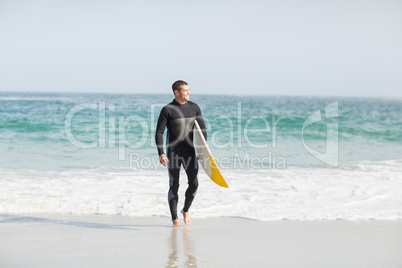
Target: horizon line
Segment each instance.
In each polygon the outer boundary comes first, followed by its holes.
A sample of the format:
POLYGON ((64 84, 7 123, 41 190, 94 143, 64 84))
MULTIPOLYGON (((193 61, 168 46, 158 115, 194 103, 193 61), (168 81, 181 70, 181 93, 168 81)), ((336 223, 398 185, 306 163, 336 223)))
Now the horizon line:
MULTIPOLYGON (((191 95, 212 96, 225 96, 248 97, 325 97, 332 98, 336 97, 337 98, 369 98, 392 99, 402 99, 402 96, 372 96, 350 95, 317 95, 305 94, 307 95, 299 94, 244 94, 238 93, 234 94, 226 93, 198 93, 198 92, 191 95)), ((74 92, 62 91, 35 91, 13 90, 12 91, 6 90, 0 90, 0 94, 3 93, 20 93, 43 94, 82 94, 105 95, 172 95, 174 94, 170 93, 162 93, 158 92, 154 93, 132 92, 98 92, 84 91, 80 92, 72 91, 74 92)))

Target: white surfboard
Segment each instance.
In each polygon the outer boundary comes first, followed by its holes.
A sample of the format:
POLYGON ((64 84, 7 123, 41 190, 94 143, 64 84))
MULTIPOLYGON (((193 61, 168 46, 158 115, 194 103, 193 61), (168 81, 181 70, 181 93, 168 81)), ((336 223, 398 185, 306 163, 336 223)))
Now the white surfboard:
POLYGON ((200 164, 203 168, 206 173, 211 179, 214 182, 220 186, 228 188, 228 185, 222 175, 211 153, 207 143, 204 137, 200 127, 197 121, 195 119, 194 140, 194 145, 196 152, 197 157, 200 164))

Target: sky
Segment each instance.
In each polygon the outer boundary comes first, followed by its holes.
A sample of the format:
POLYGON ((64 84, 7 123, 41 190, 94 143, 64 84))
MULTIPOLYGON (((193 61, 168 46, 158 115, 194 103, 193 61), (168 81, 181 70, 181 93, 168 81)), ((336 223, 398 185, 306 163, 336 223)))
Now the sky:
POLYGON ((208 1, 124 1, 120 0, 110 1, 39 1, 0 0, 0 92, 5 91, 132 93, 171 93, 171 84, 180 78, 190 83, 191 94, 280 95, 394 97, 402 98, 402 0, 355 1, 285 1, 208 1))

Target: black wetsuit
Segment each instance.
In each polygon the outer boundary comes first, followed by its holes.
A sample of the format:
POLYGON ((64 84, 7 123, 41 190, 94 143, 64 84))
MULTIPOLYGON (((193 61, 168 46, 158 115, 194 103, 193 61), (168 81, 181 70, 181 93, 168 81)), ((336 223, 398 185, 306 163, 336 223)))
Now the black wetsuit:
POLYGON ((171 215, 173 220, 178 219, 177 212, 179 181, 180 168, 182 164, 188 177, 188 187, 185 194, 185 201, 183 211, 187 212, 195 196, 198 186, 198 181, 197 177, 198 171, 198 164, 196 158, 193 142, 193 136, 194 120, 197 120, 206 139, 206 130, 204 121, 199 106, 193 102, 189 101, 182 105, 174 100, 164 107, 160 114, 157 125, 155 138, 159 156, 164 153, 163 146, 163 134, 167 126, 168 131, 167 136, 167 156, 169 161, 168 165, 169 179, 169 186, 168 199, 171 215))

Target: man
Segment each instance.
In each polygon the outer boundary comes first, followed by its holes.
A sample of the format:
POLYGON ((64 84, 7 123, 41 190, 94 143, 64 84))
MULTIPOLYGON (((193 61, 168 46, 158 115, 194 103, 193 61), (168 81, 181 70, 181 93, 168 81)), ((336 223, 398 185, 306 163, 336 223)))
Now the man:
POLYGON ((184 206, 181 212, 183 216, 185 224, 190 224, 191 221, 188 212, 196 193, 198 186, 198 181, 197 177, 198 171, 198 166, 193 141, 193 133, 194 121, 197 120, 206 139, 206 130, 204 121, 199 106, 189 100, 190 94, 190 90, 188 85, 185 81, 179 80, 172 84, 172 88, 175 99, 161 110, 157 125, 155 138, 159 156, 160 163, 168 168, 169 178, 169 184, 168 201, 173 223, 173 227, 181 227, 177 214, 179 179, 181 164, 183 166, 188 178, 188 187, 185 193, 185 201, 184 206), (167 150, 166 155, 163 149, 163 136, 166 126, 168 130, 167 141, 167 150))

